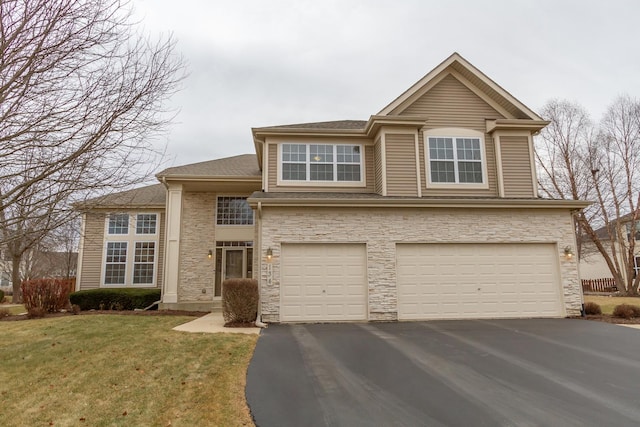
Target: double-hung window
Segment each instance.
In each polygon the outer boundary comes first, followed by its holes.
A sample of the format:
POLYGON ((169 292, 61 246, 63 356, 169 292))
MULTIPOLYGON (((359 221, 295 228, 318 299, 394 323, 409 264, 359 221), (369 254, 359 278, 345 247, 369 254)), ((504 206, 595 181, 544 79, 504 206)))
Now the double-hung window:
POLYGON ((363 174, 362 167, 362 149, 361 145, 337 144, 293 144, 287 143, 281 145, 281 181, 294 182, 351 183, 361 183, 363 174))
POLYGON ((127 250, 128 242, 108 242, 106 249, 106 260, 104 282, 107 285, 124 285, 126 280, 127 250))
MULTIPOLYGON (((483 136, 463 135, 459 136, 453 135, 447 136, 426 134, 425 138, 426 146, 427 175, 429 184, 434 186, 443 185, 458 185, 478 187, 487 187, 485 157, 483 136)), ((460 132, 464 134, 473 132, 460 132)))

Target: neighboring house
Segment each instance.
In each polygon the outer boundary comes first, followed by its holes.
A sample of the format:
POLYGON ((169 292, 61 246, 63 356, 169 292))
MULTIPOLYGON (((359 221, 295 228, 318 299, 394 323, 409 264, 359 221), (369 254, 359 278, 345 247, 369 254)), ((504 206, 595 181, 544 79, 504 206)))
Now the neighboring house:
POLYGON ((582 297, 576 260, 563 255, 576 247, 571 213, 586 206, 586 202, 541 199, 537 192, 532 136, 548 123, 457 54, 453 54, 368 121, 335 121, 257 128, 252 129, 256 153, 167 169, 156 175, 162 184, 133 191, 157 194, 153 204, 145 204, 126 192, 86 206, 78 288, 84 289, 102 286, 162 286, 162 309, 209 309, 220 297, 225 277, 254 277, 260 282, 260 318, 267 322, 299 322, 524 317, 558 317, 580 314, 582 297), (138 243, 149 239, 134 233, 141 214, 157 213, 154 253, 154 280, 149 284, 136 282, 138 243), (128 224, 127 233, 117 233, 119 221, 128 224), (116 216, 128 213, 126 220, 116 216))
MULTIPOLYGON (((610 257, 612 254, 612 239, 616 252, 616 256, 620 259, 620 254, 626 254, 629 249, 629 244, 631 237, 631 222, 633 218, 631 214, 627 214, 611 222, 609 227, 604 226, 595 231, 610 257)), ((598 279, 609 278, 613 279, 613 275, 608 267, 604 258, 590 239, 584 238, 582 243, 584 255, 581 257, 579 265, 580 271, 580 275, 582 279, 598 279)), ((640 271, 640 220, 636 220, 636 233, 634 237, 635 243, 633 262, 633 270, 634 278, 640 271)), ((626 269, 623 269, 623 278, 626 282, 627 278, 626 269)))

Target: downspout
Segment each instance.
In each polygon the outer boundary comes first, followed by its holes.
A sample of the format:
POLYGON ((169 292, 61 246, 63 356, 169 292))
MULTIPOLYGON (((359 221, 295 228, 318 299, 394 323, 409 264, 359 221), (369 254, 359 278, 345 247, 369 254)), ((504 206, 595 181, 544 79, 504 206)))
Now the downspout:
MULTIPOLYGON (((162 255, 163 259, 163 285, 161 288, 161 296, 159 301, 155 302, 143 310, 147 310, 156 304, 159 304, 163 301, 164 293, 164 289, 166 277, 166 259, 167 243, 166 224, 166 220, 168 212, 168 208, 167 204, 169 199, 168 196, 168 191, 169 187, 165 176, 162 176, 161 181, 166 190, 166 195, 167 193, 165 204, 165 235, 164 250, 162 255)), ((160 308, 158 305, 158 309, 160 308)))
POLYGON ((261 223, 262 217, 262 209, 261 202, 258 202, 257 208, 258 224, 258 239, 257 246, 258 252, 259 266, 258 270, 260 275, 260 278, 258 290, 258 310, 256 320, 254 325, 261 328, 265 328, 268 325, 262 322, 261 304, 262 284, 262 227, 261 223))

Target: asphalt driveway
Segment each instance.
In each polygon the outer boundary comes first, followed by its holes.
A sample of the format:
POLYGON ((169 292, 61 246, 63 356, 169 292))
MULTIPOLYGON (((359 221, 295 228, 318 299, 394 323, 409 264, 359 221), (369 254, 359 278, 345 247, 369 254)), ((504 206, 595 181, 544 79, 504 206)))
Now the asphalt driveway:
POLYGON ((261 333, 248 373, 246 395, 253 416, 259 427, 280 426, 640 426, 640 330, 591 321, 562 319, 537 319, 533 320, 448 321, 388 323, 285 325, 272 325, 261 333))

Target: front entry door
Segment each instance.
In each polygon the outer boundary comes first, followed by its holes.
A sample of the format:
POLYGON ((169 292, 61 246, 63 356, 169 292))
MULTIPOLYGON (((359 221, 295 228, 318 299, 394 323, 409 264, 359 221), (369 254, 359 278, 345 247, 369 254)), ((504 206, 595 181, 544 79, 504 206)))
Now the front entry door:
POLYGON ((216 249, 214 297, 221 297, 222 293, 222 284, 226 279, 243 278, 252 278, 253 274, 252 269, 253 249, 250 247, 218 247, 216 249))
POLYGON ((243 278, 245 269, 244 266, 244 249, 224 249, 223 252, 224 261, 223 264, 224 268, 223 275, 224 279, 243 278))

